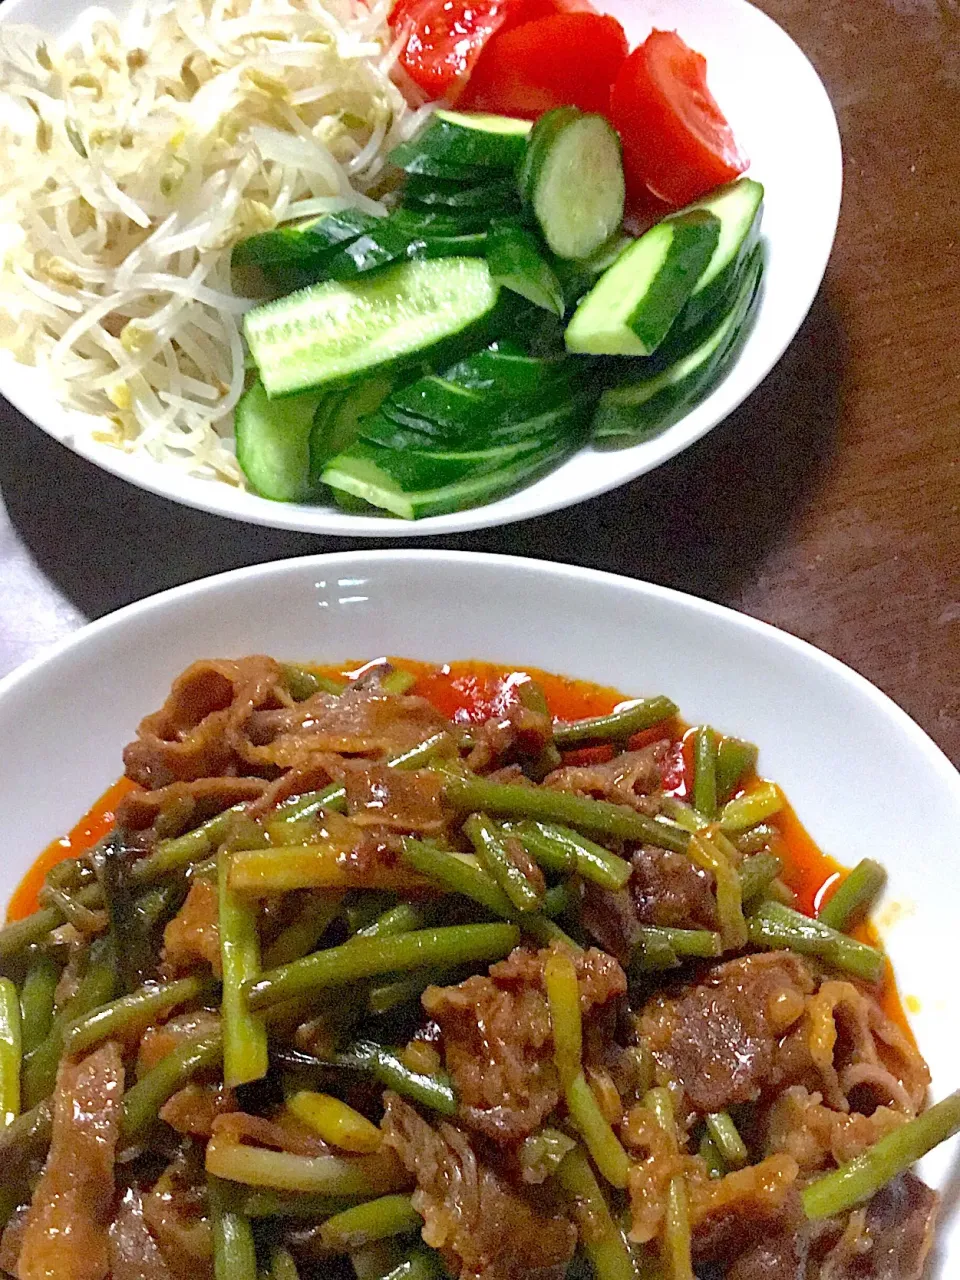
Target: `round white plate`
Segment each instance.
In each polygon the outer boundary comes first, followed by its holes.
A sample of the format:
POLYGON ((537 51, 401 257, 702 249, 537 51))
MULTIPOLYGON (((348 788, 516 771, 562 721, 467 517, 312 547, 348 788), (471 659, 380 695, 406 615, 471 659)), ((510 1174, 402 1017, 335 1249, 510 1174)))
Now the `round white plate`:
MULTIPOLYGON (((0 900, 5 899, 46 842, 69 829, 122 770, 121 751, 142 716, 159 706, 173 677, 196 658, 265 652, 289 660, 337 661, 395 654, 435 661, 472 658, 539 667, 616 686, 629 694, 669 693, 690 721, 705 721, 760 743, 760 770, 782 784, 820 847, 850 866, 866 854, 880 860, 890 872, 890 889, 877 917, 905 995, 920 1001, 913 1025, 933 1073, 935 1097, 960 1085, 960 996, 950 955, 960 913, 957 834, 960 829, 960 775, 917 725, 861 676, 803 642, 740 614, 672 591, 598 572, 515 558, 413 550, 321 556, 243 569, 166 592, 99 621, 0 682, 0 741, 6 744, 0 786, 4 840, 0 900)), ((960 1275, 960 1238, 948 1216, 940 1233, 941 1277, 960 1275)), ((929 1160, 924 1173, 939 1187, 948 1183, 952 1153, 945 1149, 929 1160)))
MULTIPOLYGON (((774 366, 800 326, 819 287, 833 243, 841 196, 842 160, 836 122, 824 88, 803 53, 773 21, 743 0, 609 0, 600 4, 621 20, 633 46, 643 40, 651 28, 673 29, 708 58, 709 83, 751 162, 750 173, 765 185, 764 239, 766 243, 766 269, 761 302, 750 332, 732 368, 707 397, 658 438, 620 451, 583 449, 556 470, 507 498, 467 511, 410 522, 387 517, 349 515, 329 506, 275 503, 223 483, 192 478, 144 457, 133 457, 90 439, 91 418, 63 410, 35 371, 16 364, 8 354, 0 351, 0 393, 43 430, 100 466, 145 489, 193 507, 251 523, 347 537, 398 537, 434 535, 497 525, 536 516, 609 491, 649 471, 689 446, 737 408, 774 366)), ((76 11, 76 0, 3 0, 0 22, 30 22, 48 30, 63 31, 76 11)), ((108 8, 121 9, 124 0, 106 0, 108 8)))

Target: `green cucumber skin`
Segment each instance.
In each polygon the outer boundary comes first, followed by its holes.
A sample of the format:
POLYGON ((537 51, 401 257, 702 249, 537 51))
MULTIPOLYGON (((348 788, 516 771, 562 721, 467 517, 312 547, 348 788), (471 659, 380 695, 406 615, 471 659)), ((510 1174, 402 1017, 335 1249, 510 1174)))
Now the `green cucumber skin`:
POLYGON ((297 226, 283 226, 247 238, 235 244, 231 256, 231 266, 235 268, 252 266, 265 270, 300 267, 309 262, 321 261, 326 254, 374 229, 386 219, 354 209, 348 209, 335 214, 324 215, 297 226))
POLYGON ((387 376, 379 377, 374 376, 365 379, 353 387, 330 393, 322 398, 313 420, 308 444, 310 486, 317 487, 323 469, 332 458, 350 446, 359 434, 361 419, 375 412, 392 390, 393 380, 387 376))
POLYGON ((720 228, 719 221, 711 215, 692 213, 687 219, 673 219, 673 239, 669 253, 669 262, 658 275, 644 297, 627 319, 628 326, 650 354, 661 344, 692 293, 697 281, 710 260, 719 239, 720 228))
POLYGON ((279 502, 298 502, 306 500, 311 494, 309 471, 309 437, 314 416, 322 397, 311 392, 278 402, 269 400, 259 379, 242 396, 235 412, 235 432, 237 460, 252 488, 263 497, 279 502))
POLYGON ((448 362, 463 352, 487 344, 497 323, 499 291, 484 264, 475 259, 446 258, 430 262, 408 262, 367 278, 346 283, 326 282, 251 310, 244 319, 244 332, 270 399, 314 389, 331 390, 353 384, 373 374, 415 366, 427 357, 448 362), (428 293, 449 274, 447 292, 475 290, 470 310, 451 312, 445 323, 403 336, 395 323, 371 335, 365 317, 377 308, 378 296, 399 298, 414 285, 428 293), (310 324, 311 307, 319 313, 320 335, 310 324))
POLYGON ((528 138, 526 152, 518 173, 518 183, 522 197, 528 209, 533 213, 538 179, 545 160, 556 140, 565 129, 582 116, 577 107, 568 106, 555 108, 541 115, 528 138))
POLYGON ((562 288, 556 274, 531 233, 519 226, 504 225, 492 228, 487 237, 486 256, 494 279, 536 305, 558 316, 564 314, 564 301, 562 288))
MULTIPOLYGON (((737 289, 744 266, 752 254, 760 239, 762 220, 764 191, 761 184, 752 179, 740 178, 734 187, 749 187, 756 203, 756 208, 746 236, 741 242, 735 255, 717 276, 707 284, 698 286, 690 297, 677 322, 682 330, 696 329, 712 316, 722 314, 731 304, 737 289)), ((721 190, 691 208, 702 208, 712 213, 724 194, 721 190)))
POLYGON ((512 212, 520 208, 519 195, 515 181, 490 178, 475 185, 466 185, 462 183, 423 175, 408 175, 402 192, 404 200, 431 208, 439 207, 454 210, 478 210, 512 212))
POLYGON ((465 171, 478 170, 513 170, 523 158, 531 125, 527 122, 510 118, 440 111, 431 117, 416 137, 394 149, 390 156, 391 162, 411 173, 430 174, 436 165, 465 171), (502 128, 490 127, 490 122, 501 122, 502 128))
POLYGON ((678 382, 669 381, 670 366, 637 383, 625 383, 602 394, 594 416, 592 435, 595 444, 622 448, 650 439, 675 423, 718 377, 745 337, 751 319, 759 300, 763 265, 762 251, 758 245, 742 273, 740 289, 731 310, 715 329, 728 327, 723 339, 704 361, 678 382), (647 398, 631 401, 632 389, 647 398), (663 383, 649 396, 651 385, 663 383))

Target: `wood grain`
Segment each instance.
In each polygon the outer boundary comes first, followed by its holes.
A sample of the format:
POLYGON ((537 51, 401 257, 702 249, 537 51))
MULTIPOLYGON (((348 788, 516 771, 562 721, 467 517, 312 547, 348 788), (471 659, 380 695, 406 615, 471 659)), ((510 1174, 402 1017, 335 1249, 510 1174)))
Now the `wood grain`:
MULTIPOLYGON (((960 7, 957 0, 763 0, 762 6, 799 42, 822 75, 838 113, 845 154, 845 194, 838 239, 827 278, 807 321, 781 363, 737 414, 683 456, 620 492, 523 525, 424 543, 531 555, 585 564, 667 584, 731 605, 800 635, 849 663, 891 695, 960 763, 960 150, 960 7)), ((345 542, 235 525, 138 492, 69 453, 3 405, 0 415, 0 672, 7 670, 90 618, 171 585, 242 564, 345 547, 345 542)))

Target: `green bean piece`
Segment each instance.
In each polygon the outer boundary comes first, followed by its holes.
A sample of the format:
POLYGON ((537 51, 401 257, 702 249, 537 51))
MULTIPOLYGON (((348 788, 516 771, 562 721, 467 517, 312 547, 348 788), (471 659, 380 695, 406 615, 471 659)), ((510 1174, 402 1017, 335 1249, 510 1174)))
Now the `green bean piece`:
POLYGON ((782 861, 769 852, 758 852, 744 858, 739 865, 738 874, 740 879, 742 902, 747 904, 766 894, 774 880, 776 880, 782 869, 782 861))
POLYGON ((407 902, 400 902, 385 911, 369 924, 358 931, 357 937, 379 937, 390 936, 422 928, 427 921, 427 913, 422 906, 407 902))
POLYGON ((536 913, 526 913, 520 917, 520 923, 523 933, 531 938, 541 947, 546 947, 556 942, 561 943, 574 952, 583 952, 583 947, 571 937, 553 920, 542 914, 536 913))
POLYGON ((545 892, 541 905, 541 911, 551 919, 562 915, 574 906, 574 898, 569 886, 564 882, 553 886, 545 892))
POLYGON ((371 1242, 419 1231, 423 1222, 422 1216, 412 1207, 410 1195, 394 1194, 381 1197, 347 1209, 329 1218, 321 1225, 320 1238, 325 1246, 337 1252, 350 1252, 371 1242))
MULTIPOLYGON (((30 946, 42 942, 51 931, 59 927, 64 921, 64 916, 57 907, 42 907, 26 917, 0 928, 0 960, 15 956, 30 946)), ((103 907, 103 895, 99 884, 87 884, 75 894, 75 901, 86 907, 93 908, 103 907)))
POLYGON ((65 1027, 71 1022, 110 1000, 114 993, 116 983, 112 943, 107 939, 100 938, 91 945, 87 967, 77 986, 75 993, 53 1020, 49 1032, 42 1042, 23 1062, 21 1081, 23 1106, 31 1108, 52 1092, 55 1085, 58 1067, 63 1051, 65 1027))
POLYGON ((199 997, 210 984, 195 975, 171 982, 146 984, 135 992, 98 1007, 83 1016, 68 1022, 64 1029, 64 1053, 72 1057, 81 1055, 108 1038, 125 1038, 141 1032, 160 1015, 199 997))
POLYGON ((400 669, 394 668, 385 674, 380 681, 381 690, 385 693, 392 695, 406 695, 416 683, 417 678, 413 673, 400 669))
POLYGON ((699 1142, 698 1154, 705 1164, 710 1178, 715 1179, 722 1177, 727 1171, 723 1157, 709 1130, 705 1129, 699 1142))
POLYGON ((337 1062, 351 1065, 360 1064, 367 1068, 381 1084, 444 1115, 454 1116, 457 1110, 457 1099, 451 1080, 445 1071, 429 1074, 413 1070, 404 1063, 396 1051, 369 1040, 358 1040, 345 1053, 338 1055, 337 1062))
POLYGON ((849 872, 832 895, 818 913, 819 922, 843 932, 864 917, 882 891, 886 883, 886 871, 880 864, 871 859, 863 859, 849 872))
POLYGON ((722 803, 728 800, 736 791, 746 773, 755 768, 758 756, 758 749, 754 744, 734 737, 721 737, 718 748, 716 769, 718 801, 722 803))
POLYGON ((747 928, 742 909, 742 885, 737 869, 738 854, 715 828, 690 836, 688 855, 696 865, 711 872, 715 878, 717 910, 722 946, 725 951, 739 951, 747 942, 747 928))
POLYGON ((621 1190, 626 1187, 629 1164, 626 1152, 600 1108, 592 1089, 581 1071, 565 1090, 565 1098, 569 1114, 600 1173, 613 1186, 621 1190))
POLYGON ((39 1104, 23 1112, 4 1128, 0 1129, 0 1165, 3 1171, 2 1177, 3 1189, 24 1193, 16 1197, 20 1200, 29 1195, 37 1161, 44 1158, 51 1141, 53 1116, 52 1099, 45 1099, 39 1104))
POLYGON ((283 1191, 300 1191, 334 1197, 367 1198, 407 1187, 411 1180, 389 1151, 345 1158, 338 1155, 303 1156, 290 1152, 250 1146, 215 1134, 207 1143, 205 1161, 207 1173, 249 1186, 272 1188, 283 1191))
POLYGON ((519 942, 519 929, 508 922, 429 928, 381 938, 354 938, 339 946, 319 951, 266 973, 252 984, 245 984, 243 989, 252 1009, 260 1009, 282 1000, 388 973, 398 973, 429 966, 449 967, 478 962, 489 962, 503 958, 519 942))
POLYGON ((486 871, 454 853, 438 849, 412 837, 405 837, 402 843, 404 858, 415 869, 448 892, 457 893, 478 903, 493 914, 503 919, 512 919, 516 913, 514 906, 503 890, 486 871))
POLYGON ((241 802, 207 820, 195 828, 179 836, 159 841, 152 853, 138 861, 131 870, 131 878, 136 884, 149 884, 155 882, 171 872, 181 870, 215 850, 227 835, 234 817, 245 812, 246 804, 241 802))
POLYGON ((39 951, 32 960, 25 976, 20 995, 22 1051, 25 1056, 36 1049, 49 1032, 53 1020, 55 995, 61 970, 53 956, 39 951))
POLYGON ((455 971, 440 969, 428 969, 419 971, 406 978, 399 979, 373 987, 369 992, 367 998, 367 1008, 372 1014, 380 1016, 406 1004, 418 1002, 424 990, 430 985, 447 986, 454 980, 455 971))
POLYGON ((221 1063, 223 1054, 223 1042, 221 1032, 217 1031, 182 1043, 152 1068, 125 1093, 122 1104, 121 1145, 129 1146, 135 1143, 156 1119, 164 1103, 201 1071, 212 1068, 221 1063))
POLYGON ((270 1280, 299 1280, 299 1274, 293 1257, 286 1248, 276 1248, 272 1254, 270 1276, 270 1280))
POLYGON ((474 847, 481 867, 499 887, 517 911, 526 912, 538 910, 542 903, 542 894, 511 857, 502 832, 485 814, 472 814, 464 824, 464 831, 474 847))
POLYGON ((749 1153, 732 1119, 726 1111, 710 1114, 706 1118, 707 1129, 720 1152, 726 1165, 734 1169, 741 1168, 748 1163, 749 1153))
POLYGON ((327 1217, 349 1207, 351 1203, 350 1198, 332 1197, 305 1192, 285 1192, 264 1188, 248 1193, 242 1202, 242 1211, 247 1218, 285 1217, 315 1221, 327 1217))
POLYGON ((524 1140, 518 1153, 518 1160, 522 1170, 546 1172, 549 1177, 558 1170, 564 1158, 576 1145, 574 1139, 567 1134, 553 1127, 546 1126, 531 1134, 524 1140))
POLYGON ((675 823, 691 834, 709 825, 709 820, 690 805, 674 796, 666 795, 661 798, 661 811, 675 823))
POLYGON ((852 976, 873 984, 879 983, 884 975, 887 960, 882 952, 833 929, 778 902, 768 901, 761 904, 748 920, 749 939, 755 946, 772 949, 787 948, 802 954, 814 955, 826 963, 852 976))
POLYGON ((448 776, 444 786, 447 801, 462 812, 486 811, 506 817, 531 818, 544 822, 556 822, 589 832, 625 840, 647 843, 678 852, 686 851, 689 835, 674 824, 649 817, 627 806, 552 789, 497 782, 484 778, 448 776))
POLYGON ((417 1249, 407 1258, 394 1267, 384 1275, 383 1280, 438 1280, 444 1273, 438 1255, 432 1251, 424 1249, 417 1249))
POLYGON ((595 1280, 636 1280, 635 1269, 623 1234, 611 1215, 608 1205, 585 1153, 578 1145, 566 1155, 559 1168, 557 1178, 570 1201, 573 1214, 579 1226, 583 1248, 594 1269, 595 1280))
MULTIPOLYGON (((695 1280, 692 1259, 692 1243, 686 1183, 684 1174, 677 1174, 670 1181, 667 1194, 667 1202, 663 1230, 663 1260, 666 1264, 669 1280, 695 1280)), ((653 1112, 659 1125, 670 1137, 673 1145, 677 1146, 677 1131, 670 1094, 666 1087, 656 1087, 648 1092, 644 1099, 644 1106, 653 1112)))
POLYGON ((388 892, 366 889, 348 893, 344 900, 342 915, 346 923, 348 932, 353 935, 364 931, 377 923, 380 919, 395 903, 395 895, 388 892))
POLYGON ((245 987, 259 975, 261 967, 256 905, 242 898, 230 889, 228 881, 232 855, 224 851, 218 857, 218 915, 223 989, 222 999, 224 1081, 228 1088, 263 1078, 269 1069, 266 1028, 263 1019, 248 1008, 245 987))
POLYGON ((803 1209, 809 1220, 838 1215, 869 1199, 895 1177, 904 1172, 935 1147, 960 1132, 960 1091, 957 1091, 877 1141, 859 1156, 809 1183, 801 1194, 803 1209))
POLYGON ((215 1178, 208 1178, 208 1199, 210 1210, 212 1233, 214 1272, 215 1280, 257 1280, 256 1251, 251 1223, 236 1207, 238 1199, 235 1189, 215 1178))
POLYGON ((722 954, 721 938, 718 933, 706 930, 680 929, 662 926, 641 926, 638 931, 635 953, 631 959, 631 971, 650 971, 674 967, 680 962, 680 958, 714 958, 722 954))
POLYGON ((562 764, 562 756, 552 736, 553 726, 545 693, 538 681, 527 679, 516 686, 517 695, 522 706, 547 718, 550 725, 551 735, 537 755, 529 760, 525 767, 527 772, 535 781, 539 781, 562 764))
POLYGON ((512 832, 519 836, 529 854, 546 871, 564 873, 577 872, 584 879, 591 880, 604 888, 615 890, 624 887, 633 870, 628 861, 565 826, 543 822, 525 821, 511 827, 512 832))
POLYGON ((656 696, 625 703, 608 715, 555 724, 554 729, 554 740, 563 750, 589 743, 624 742, 634 735, 672 718, 678 713, 678 707, 668 697, 656 696))
POLYGON ((66 890, 46 884, 39 892, 38 900, 42 906, 52 906, 59 910, 66 922, 73 925, 82 935, 95 935, 103 932, 107 924, 101 909, 93 910, 79 902, 75 895, 66 890))
POLYGON ((22 1053, 20 1007, 16 987, 9 978, 0 978, 0 1127, 8 1127, 20 1113, 20 1084, 22 1053))
POLYGON ((316 949, 327 929, 339 911, 344 895, 338 891, 316 891, 309 896, 292 922, 283 929, 266 949, 263 955, 263 968, 270 969, 300 958, 316 949))
POLYGON ((708 726, 701 726, 694 731, 693 740, 693 778, 692 797, 693 807, 711 821, 717 816, 717 765, 718 745, 717 736, 714 730, 708 726))
POLYGON ((163 920, 173 914, 181 894, 185 893, 186 883, 184 878, 178 876, 177 880, 155 886, 140 895, 133 904, 133 913, 139 927, 145 934, 149 934, 163 920))
POLYGON ((384 1280, 402 1267, 409 1256, 398 1241, 391 1239, 371 1243, 354 1250, 350 1256, 354 1271, 357 1280, 384 1280))
POLYGON ((295 701, 304 701, 319 692, 323 692, 338 696, 344 692, 347 687, 347 683, 321 674, 306 667, 295 664, 283 664, 283 681, 288 691, 295 701))
POLYGON ((728 833, 738 833, 752 828, 783 809, 784 800, 782 794, 776 784, 771 782, 762 782, 752 790, 727 802, 722 809, 719 820, 721 829, 728 833))

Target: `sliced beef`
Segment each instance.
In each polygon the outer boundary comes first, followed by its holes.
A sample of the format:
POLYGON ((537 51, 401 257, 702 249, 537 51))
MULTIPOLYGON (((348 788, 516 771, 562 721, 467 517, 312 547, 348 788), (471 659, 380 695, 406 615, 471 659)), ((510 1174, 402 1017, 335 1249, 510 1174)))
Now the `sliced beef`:
POLYGON ((904 1123, 908 1117, 905 1113, 886 1107, 877 1107, 869 1117, 857 1112, 840 1112, 824 1105, 820 1094, 798 1085, 786 1088, 773 1102, 766 1119, 766 1149, 769 1153, 784 1152, 791 1156, 806 1174, 851 1160, 869 1146, 904 1123))
POLYGON ((151 791, 177 781, 189 781, 200 778, 254 773, 244 753, 246 724, 254 709, 262 707, 283 707, 292 701, 284 688, 282 668, 274 659, 260 655, 235 660, 221 659, 194 663, 175 680, 163 707, 140 722, 136 740, 123 751, 127 776, 151 791))
POLYGON ((147 1226, 143 1212, 143 1196, 139 1190, 130 1187, 124 1195, 109 1231, 111 1280, 174 1280, 174 1276, 164 1259, 158 1244, 147 1226))
POLYGON ((808 1262, 810 1250, 809 1234, 802 1226, 771 1234, 751 1244, 726 1273, 725 1280, 808 1280, 808 1262))
POLYGON ((163 1024, 149 1027, 141 1038, 136 1072, 140 1075, 152 1068, 187 1041, 219 1031, 220 1025, 219 1014, 211 1010, 202 1009, 194 1012, 176 1015, 163 1024))
POLYGON ((236 1097, 233 1091, 222 1084, 192 1082, 174 1093, 162 1107, 159 1114, 161 1119, 179 1133, 201 1137, 208 1137, 212 1134, 214 1123, 218 1117, 237 1109, 236 1097))
MULTIPOLYGON (((550 950, 533 951, 519 947, 505 960, 491 966, 488 977, 475 976, 454 987, 428 987, 421 1000, 425 1010, 441 1027, 446 1065, 457 1085, 462 1122, 500 1144, 516 1144, 536 1129, 559 1102, 559 1089, 552 1057, 550 1020, 543 984, 543 967, 550 950)), ((626 991, 626 978, 619 964, 605 953, 593 949, 576 955, 582 1014, 588 1020, 584 1031, 589 1037, 591 1013, 626 991)))
POLYGON ((631 806, 641 811, 655 813, 659 807, 656 795, 661 783, 660 765, 669 746, 669 742, 658 742, 635 752, 622 752, 608 761, 589 765, 566 765, 552 772, 544 779, 544 786, 592 796, 631 806))
POLYGON ((783 1034, 802 1017, 805 999, 816 987, 812 970, 802 959, 788 952, 773 952, 743 957, 714 967, 703 981, 681 988, 676 995, 656 995, 642 1008, 639 1023, 640 1032, 662 1074, 681 1084, 688 1109, 703 1114, 722 1110, 734 1104, 757 1100, 765 1091, 785 1084, 784 1076, 798 1069, 783 1034))
POLYGON ((446 820, 443 803, 443 779, 441 774, 428 770, 403 771, 389 768, 384 764, 372 764, 362 770, 350 770, 344 776, 349 816, 356 825, 374 825, 402 832, 434 835, 444 828, 446 820))
POLYGON ((117 809, 117 824, 126 830, 136 832, 151 830, 159 837, 173 836, 190 829, 237 804, 255 801, 262 795, 268 784, 263 779, 243 777, 206 777, 189 782, 175 782, 154 791, 132 791, 122 799, 117 809))
POLYGON ((752 1242, 767 1236, 776 1227, 782 1228, 799 1219, 796 1185, 798 1166, 792 1158, 784 1154, 778 1154, 718 1179, 689 1178, 690 1210, 694 1256, 698 1263, 716 1262, 734 1256, 752 1242))
POLYGON ((638 920, 641 924, 685 928, 715 929, 717 919, 713 874, 699 867, 684 855, 650 846, 642 846, 632 857, 633 870, 628 886, 635 908, 638 920))
POLYGON ((820 1280, 920 1280, 932 1243, 939 1197, 913 1174, 907 1173, 896 1178, 874 1196, 864 1209, 853 1212, 841 1237, 822 1260, 816 1273, 820 1280))
POLYGON ((114 1165, 124 1083, 124 1070, 119 1048, 109 1041, 79 1063, 61 1062, 57 1078, 50 1152, 34 1192, 24 1229, 17 1270, 19 1280, 104 1280, 110 1268, 108 1230, 112 1216, 114 1192, 114 1165))
POLYGON ((541 1280, 559 1280, 574 1252, 577 1236, 575 1226, 552 1201, 545 1186, 529 1188, 514 1185, 479 1156, 466 1132, 446 1122, 434 1128, 405 1101, 388 1092, 383 1125, 386 1140, 418 1182, 412 1202, 424 1218, 423 1240, 441 1252, 450 1271, 465 1280, 520 1280, 534 1276, 541 1280))
POLYGON ((164 932, 163 959, 165 970, 172 976, 189 972, 201 964, 209 965, 215 975, 220 976, 221 968, 217 889, 213 880, 195 879, 186 899, 176 916, 167 923, 164 932))

